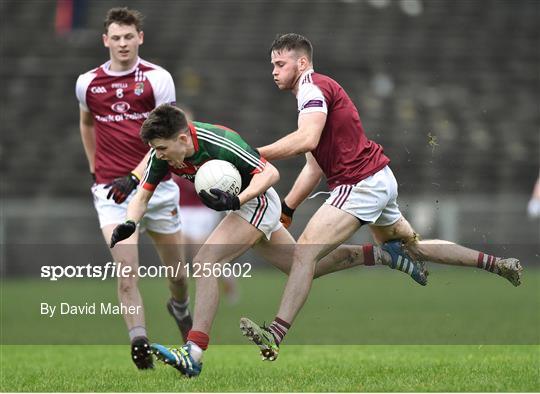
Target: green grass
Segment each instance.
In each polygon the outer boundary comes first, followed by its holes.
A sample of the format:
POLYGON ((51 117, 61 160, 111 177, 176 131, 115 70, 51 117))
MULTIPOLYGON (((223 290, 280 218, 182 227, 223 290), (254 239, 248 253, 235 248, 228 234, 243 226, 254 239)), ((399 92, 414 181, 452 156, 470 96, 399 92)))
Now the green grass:
MULTIPOLYGON (((247 343, 238 330, 238 317, 247 316, 257 321, 271 321, 275 314, 286 277, 272 270, 253 270, 253 278, 241 280, 241 301, 236 305, 221 304, 211 335, 211 346, 205 356, 203 374, 197 379, 182 379, 174 369, 162 365, 148 373, 137 372, 130 359, 125 326, 120 316, 58 316, 51 318, 40 315, 40 302, 57 303, 116 302, 116 285, 114 281, 68 279, 55 282, 25 279, 2 280, 0 318, 1 358, 1 391, 168 391, 198 392, 231 391, 318 391, 540 391, 540 296, 540 270, 526 269, 522 286, 515 288, 501 278, 480 270, 460 268, 433 268, 428 287, 420 287, 404 274, 382 267, 349 270, 315 281, 309 299, 286 339, 279 358, 275 363, 260 362, 257 349, 247 343)), ((147 326, 152 341, 179 344, 178 333, 164 306, 168 296, 165 280, 141 280, 140 288, 144 298, 147 326)))
MULTIPOLYGON (((419 286, 404 274, 384 267, 346 270, 315 281, 309 299, 287 337, 287 344, 318 344, 331 345, 354 344, 502 344, 539 344, 540 310, 540 270, 530 269, 525 271, 523 286, 515 288, 504 279, 480 270, 460 268, 433 269, 428 287, 419 286)), ((42 280, 3 280, 1 289, 2 295, 0 316, 2 323, 1 344, 124 344, 126 340, 125 326, 120 316, 100 315, 47 317, 40 315, 40 302, 58 304, 62 301, 77 304, 107 302, 116 302, 116 285, 114 281, 64 279, 57 282, 42 280)), ((211 335, 213 344, 246 344, 238 331, 238 319, 243 315, 260 322, 270 322, 276 313, 286 277, 276 271, 260 269, 253 271, 253 277, 240 280, 241 299, 237 305, 231 306, 224 302, 220 306, 211 335)), ((165 308, 168 293, 165 279, 141 280, 140 287, 144 302, 148 332, 153 340, 163 343, 174 343, 178 341, 178 333, 165 308)))
POLYGON ((183 379, 174 368, 159 364, 154 371, 138 372, 128 359, 129 346, 64 346, 2 346, 1 391, 45 392, 49 391, 74 392, 88 391, 105 392, 127 391, 148 392, 218 392, 246 392, 269 391, 273 392, 378 391, 392 392, 447 391, 531 392, 540 390, 539 377, 539 346, 295 346, 284 346, 279 359, 273 363, 259 361, 256 347, 247 346, 212 346, 205 356, 203 373, 198 379, 183 379))

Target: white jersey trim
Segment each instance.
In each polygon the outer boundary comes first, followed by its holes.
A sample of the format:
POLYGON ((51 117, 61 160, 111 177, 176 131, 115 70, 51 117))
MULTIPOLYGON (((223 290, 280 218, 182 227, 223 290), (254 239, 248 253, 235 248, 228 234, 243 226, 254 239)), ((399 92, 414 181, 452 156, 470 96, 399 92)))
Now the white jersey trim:
POLYGON ((142 60, 141 58, 138 58, 136 63, 131 69, 123 71, 114 71, 110 70, 111 62, 112 64, 111 60, 110 60, 106 62, 102 65, 100 66, 107 75, 112 76, 124 76, 134 72, 137 68, 142 60))
POLYGON ((75 92, 78 100, 80 109, 81 109, 87 112, 90 112, 86 102, 86 94, 88 87, 92 81, 96 77, 95 68, 87 73, 79 75, 78 79, 77 79, 75 92))
POLYGON ((327 104, 323 94, 319 87, 313 83, 312 76, 314 69, 309 69, 301 75, 297 97, 298 112, 301 114, 316 112, 322 112, 326 114, 328 113, 327 104))
POLYGON ((156 107, 162 104, 170 104, 174 105, 176 102, 176 93, 173 79, 170 73, 163 68, 148 62, 142 61, 141 63, 150 67, 154 67, 154 70, 150 70, 143 73, 149 81, 153 89, 156 107))
MULTIPOLYGON (((153 90, 156 107, 164 103, 171 104, 176 104, 176 94, 174 82, 170 73, 162 67, 139 58, 138 59, 136 65, 129 70, 119 72, 111 71, 110 68, 111 61, 110 60, 103 64, 99 67, 109 76, 124 76, 135 72, 135 81, 144 81, 147 77, 153 90), (152 69, 147 71, 138 70, 141 64, 152 69)), ((76 95, 81 109, 85 111, 90 112, 86 102, 86 95, 88 87, 96 75, 96 68, 86 73, 79 76, 76 85, 76 95)))

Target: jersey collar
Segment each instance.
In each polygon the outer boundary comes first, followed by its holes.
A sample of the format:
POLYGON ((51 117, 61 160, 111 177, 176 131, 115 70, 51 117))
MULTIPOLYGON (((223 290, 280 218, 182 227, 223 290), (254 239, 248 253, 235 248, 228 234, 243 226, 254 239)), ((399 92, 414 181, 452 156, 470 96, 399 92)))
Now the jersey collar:
POLYGON ((110 76, 123 76, 128 75, 132 73, 136 70, 142 60, 139 56, 136 63, 131 69, 124 71, 114 71, 110 70, 111 62, 111 60, 108 61, 101 66, 101 67, 105 74, 106 74, 110 76))
POLYGON ((199 149, 199 145, 195 127, 194 126, 192 123, 188 123, 188 125, 192 139, 195 151, 196 152, 198 152, 199 149))
POLYGON ((310 68, 302 73, 298 79, 298 82, 296 94, 297 95, 301 85, 307 82, 311 82, 312 81, 311 78, 307 78, 307 76, 315 72, 313 68, 310 68))

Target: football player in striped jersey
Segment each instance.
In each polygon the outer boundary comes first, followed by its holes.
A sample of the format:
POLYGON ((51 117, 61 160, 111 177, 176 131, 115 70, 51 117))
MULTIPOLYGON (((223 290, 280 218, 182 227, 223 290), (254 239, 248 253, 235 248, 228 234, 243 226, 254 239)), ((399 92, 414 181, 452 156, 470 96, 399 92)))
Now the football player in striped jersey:
MULTIPOLYGON (((216 159, 228 161, 239 170, 242 180, 241 192, 236 196, 217 189, 211 189, 212 195, 202 192, 200 197, 207 206, 218 211, 229 211, 200 248, 193 260, 193 265, 211 264, 222 265, 228 263, 252 247, 265 259, 287 274, 290 270, 296 242, 280 222, 281 204, 278 195, 271 186, 280 179, 277 169, 268 162, 237 133, 227 127, 187 120, 183 111, 171 105, 163 104, 151 112, 140 131, 142 140, 151 146, 150 160, 148 164, 139 189, 128 206, 126 221, 115 228, 111 238, 111 247, 134 233, 158 184, 170 172, 193 181, 199 167, 209 160, 216 159)), ((195 376, 201 372, 203 351, 208 347, 210 330, 219 302, 218 278, 212 275, 206 276, 196 277, 196 296, 193 327, 189 333, 187 344, 177 349, 169 349, 156 343, 152 346, 158 358, 175 367, 184 375, 195 376)), ((315 277, 364 264, 363 247, 342 245, 319 263, 315 272, 315 277)), ((392 257, 377 246, 372 247, 379 260, 391 266, 392 257)), ((412 262, 403 267, 417 281, 421 281, 419 268, 412 262)))

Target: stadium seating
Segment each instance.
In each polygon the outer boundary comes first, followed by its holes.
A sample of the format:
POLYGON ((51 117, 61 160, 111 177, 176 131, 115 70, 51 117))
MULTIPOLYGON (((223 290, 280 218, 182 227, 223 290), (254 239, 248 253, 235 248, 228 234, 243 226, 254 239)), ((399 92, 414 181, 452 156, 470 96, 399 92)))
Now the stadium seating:
MULTIPOLYGON (((176 79, 178 102, 191 107, 198 119, 223 123, 239 130, 254 145, 265 144, 295 127, 294 97, 280 92, 273 86, 267 48, 276 33, 294 31, 307 35, 315 43, 315 68, 334 77, 346 88, 358 107, 368 136, 383 144, 391 159, 403 193, 423 193, 529 191, 538 170, 538 49, 539 35, 535 24, 539 5, 534 1, 509 2, 491 1, 475 2, 461 0, 425 2, 422 15, 414 17, 406 14, 393 1, 383 8, 373 7, 370 2, 280 2, 278 7, 271 2, 166 2, 167 13, 146 0, 132 3, 147 15, 146 37, 141 55, 167 67, 176 79)), ((2 25, 1 70, 4 93, 1 98, 3 128, 1 158, 3 196, 82 196, 87 194, 88 178, 85 160, 78 134, 77 104, 74 95, 74 83, 78 74, 103 61, 107 54, 100 43, 101 25, 104 13, 113 2, 87 4, 86 27, 67 36, 55 36, 53 27, 54 9, 48 2, 32 1, 2 2, 3 21, 2 25)), ((280 162, 281 171, 293 173, 299 161, 280 162)))

